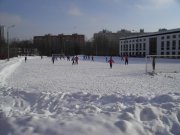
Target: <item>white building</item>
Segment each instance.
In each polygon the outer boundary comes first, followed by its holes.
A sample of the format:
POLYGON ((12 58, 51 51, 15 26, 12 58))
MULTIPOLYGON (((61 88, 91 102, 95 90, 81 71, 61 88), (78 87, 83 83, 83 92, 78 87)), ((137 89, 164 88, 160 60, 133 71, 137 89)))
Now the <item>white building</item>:
POLYGON ((123 38, 120 38, 119 45, 119 55, 122 56, 126 54, 130 56, 135 56, 142 57, 148 55, 180 55, 180 27, 179 29, 165 30, 157 32, 146 34, 140 34, 135 36, 131 36, 123 38))

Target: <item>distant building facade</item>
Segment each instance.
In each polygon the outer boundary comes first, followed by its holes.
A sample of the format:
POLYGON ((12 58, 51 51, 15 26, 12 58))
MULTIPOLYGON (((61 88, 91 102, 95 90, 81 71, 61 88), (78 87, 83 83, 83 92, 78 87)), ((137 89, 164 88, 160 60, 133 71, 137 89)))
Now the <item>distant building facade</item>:
POLYGON ((130 36, 122 38, 120 38, 119 43, 119 55, 121 56, 126 55, 126 54, 130 56, 143 57, 147 55, 180 55, 180 29, 174 29, 170 30, 162 29, 157 32, 155 32, 147 34, 138 34, 135 36, 130 36))
POLYGON ((95 43, 94 45, 96 49, 96 54, 99 55, 119 55, 119 38, 121 38, 135 35, 139 34, 143 34, 144 32, 144 30, 142 29, 138 32, 131 31, 124 29, 120 29, 122 30, 115 32, 117 33, 110 32, 112 31, 103 30, 99 32, 94 34, 94 39, 95 43))
POLYGON ((47 34, 49 35, 41 36, 35 36, 33 40, 35 45, 40 49, 38 50, 46 50, 46 54, 52 55, 50 54, 55 53, 66 53, 64 54, 71 53, 71 54, 76 53, 72 51, 74 51, 74 46, 78 46, 79 48, 83 46, 85 43, 85 37, 86 36, 77 34, 67 35, 61 34, 57 35, 53 35, 47 34))

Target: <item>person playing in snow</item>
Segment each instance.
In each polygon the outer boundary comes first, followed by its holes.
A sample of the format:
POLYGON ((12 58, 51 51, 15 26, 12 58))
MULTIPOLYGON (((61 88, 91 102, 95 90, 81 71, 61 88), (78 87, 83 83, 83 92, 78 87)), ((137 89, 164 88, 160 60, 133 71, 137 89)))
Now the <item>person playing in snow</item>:
POLYGON ((54 63, 55 57, 53 56, 52 55, 52 61, 54 65, 54 63))
POLYGON ((27 56, 25 56, 25 64, 27 60, 27 56))
POLYGON ((111 56, 109 61, 108 61, 110 65, 111 70, 112 68, 112 63, 114 63, 113 59, 112 58, 111 56))
POLYGON ((74 65, 75 57, 74 59, 74 55, 71 60, 72 61, 72 65, 74 65))
POLYGON ((70 56, 68 54, 67 59, 67 61, 70 61, 70 56))
POLYGON ((76 65, 77 63, 78 65, 78 59, 79 59, 77 55, 75 58, 76 65))
POLYGON ((125 65, 128 65, 128 55, 126 54, 124 58, 125 58, 125 65))
POLYGON ((94 56, 92 56, 92 61, 94 61, 94 56))
POLYGON ((27 60, 27 56, 25 56, 25 64, 27 60))

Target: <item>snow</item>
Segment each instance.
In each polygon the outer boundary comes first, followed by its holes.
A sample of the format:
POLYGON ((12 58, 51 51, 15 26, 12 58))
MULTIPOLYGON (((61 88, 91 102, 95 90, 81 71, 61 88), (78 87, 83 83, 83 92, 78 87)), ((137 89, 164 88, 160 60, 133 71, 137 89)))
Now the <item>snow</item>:
POLYGON ((90 135, 94 134, 115 135, 180 135, 180 73, 159 73, 153 76, 145 74, 145 60, 142 58, 129 58, 129 65, 125 66, 123 62, 117 57, 112 57, 115 62, 112 69, 109 68, 109 64, 105 62, 105 57, 94 57, 95 61, 84 60, 80 57, 79 65, 72 65, 71 61, 59 60, 52 64, 50 57, 43 57, 42 61, 40 57, 28 57, 26 64, 23 57, 14 58, 9 61, 0 61, 0 135, 6 135, 10 134, 17 135, 67 135, 71 134, 76 135, 90 135))

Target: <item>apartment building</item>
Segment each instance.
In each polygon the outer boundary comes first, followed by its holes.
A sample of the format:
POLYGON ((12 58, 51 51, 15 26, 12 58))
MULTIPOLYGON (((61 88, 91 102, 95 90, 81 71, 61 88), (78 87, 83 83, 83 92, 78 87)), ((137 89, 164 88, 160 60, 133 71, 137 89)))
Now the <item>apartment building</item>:
POLYGON ((81 47, 82 46, 85 44, 85 37, 86 36, 77 34, 67 35, 61 34, 57 35, 53 35, 47 34, 49 35, 39 36, 35 36, 33 40, 35 45, 37 45, 37 49, 38 47, 41 51, 41 49, 46 50, 46 53, 49 55, 53 53, 64 53, 69 52, 71 51, 67 49, 70 49, 70 45, 72 49, 72 46, 77 45, 81 47))
POLYGON ((176 29, 166 30, 160 30, 157 32, 155 32, 147 34, 140 34, 135 36, 131 36, 123 38, 120 38, 119 43, 119 55, 121 56, 126 55, 138 57, 143 57, 147 55, 180 55, 180 28, 176 29))

